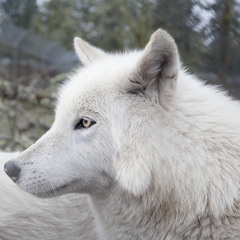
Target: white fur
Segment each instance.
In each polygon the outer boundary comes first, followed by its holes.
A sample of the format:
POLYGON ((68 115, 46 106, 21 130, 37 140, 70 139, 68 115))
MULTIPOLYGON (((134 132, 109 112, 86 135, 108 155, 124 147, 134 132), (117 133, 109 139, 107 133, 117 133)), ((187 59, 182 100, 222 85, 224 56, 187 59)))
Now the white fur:
POLYGON ((6 153, 0 152, 0 194, 1 198, 0 205, 0 239, 13 240, 67 240, 65 239, 72 240, 80 239, 84 240, 89 239, 95 240, 97 238, 92 214, 91 214, 88 197, 77 194, 71 194, 62 196, 57 199, 56 198, 46 199, 41 199, 24 192, 15 185, 6 175, 3 170, 3 166, 6 161, 18 155, 17 153, 6 153))
POLYGON ((108 54, 80 40, 75 40, 75 48, 78 55, 87 65, 72 75, 60 91, 55 121, 51 129, 38 141, 13 161, 21 167, 20 176, 16 183, 23 189, 40 197, 48 197, 73 192, 77 192, 90 194, 92 203, 96 210, 100 228, 100 239, 190 239, 240 239, 240 200, 239 195, 240 163, 240 104, 212 86, 207 86, 181 68, 175 42, 164 30, 158 30, 152 36, 145 50, 114 54, 108 54), (92 119, 97 123, 88 129, 74 130, 74 126, 84 116, 92 119))

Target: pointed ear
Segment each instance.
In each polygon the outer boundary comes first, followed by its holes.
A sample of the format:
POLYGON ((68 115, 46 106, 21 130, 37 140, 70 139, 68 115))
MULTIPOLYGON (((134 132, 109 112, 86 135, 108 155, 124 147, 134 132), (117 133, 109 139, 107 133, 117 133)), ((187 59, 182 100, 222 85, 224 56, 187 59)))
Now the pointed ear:
MULTIPOLYGON (((157 101, 161 100, 160 99, 159 93, 161 92, 169 94, 174 91, 178 74, 180 64, 179 59, 177 47, 172 37, 165 31, 160 29, 153 33, 141 56, 136 68, 131 77, 131 81, 134 83, 140 84, 142 89, 145 91, 145 95, 152 97, 157 101)), ((131 90, 134 91, 134 89, 131 90)))
POLYGON ((106 54, 104 51, 98 48, 93 46, 79 37, 75 37, 74 40, 74 48, 78 57, 83 64, 84 65, 88 65, 99 59, 104 57, 106 54))

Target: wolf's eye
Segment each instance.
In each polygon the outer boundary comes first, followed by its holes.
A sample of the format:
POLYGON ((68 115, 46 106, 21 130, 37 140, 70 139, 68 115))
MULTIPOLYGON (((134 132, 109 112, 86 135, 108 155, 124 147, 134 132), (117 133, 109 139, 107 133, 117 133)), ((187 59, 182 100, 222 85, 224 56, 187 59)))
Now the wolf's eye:
POLYGON ((81 118, 79 122, 75 125, 74 129, 76 130, 79 129, 85 129, 90 127, 96 123, 95 121, 89 118, 85 117, 84 117, 82 118, 81 118))

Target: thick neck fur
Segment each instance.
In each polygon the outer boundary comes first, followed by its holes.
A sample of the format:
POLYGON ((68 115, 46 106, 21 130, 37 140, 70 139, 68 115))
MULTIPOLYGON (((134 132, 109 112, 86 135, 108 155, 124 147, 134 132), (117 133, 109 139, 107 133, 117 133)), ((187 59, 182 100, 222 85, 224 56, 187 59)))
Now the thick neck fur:
POLYGON ((135 196, 116 185, 102 196, 92 197, 93 203, 100 217, 104 229, 103 239, 187 239, 191 240, 198 239, 240 239, 240 199, 239 195, 240 163, 240 111, 239 103, 233 101, 215 88, 206 86, 182 72, 180 76, 175 98, 167 106, 159 107, 159 112, 152 116, 155 120, 151 137, 152 145, 147 154, 149 163, 152 164, 152 182, 149 188, 140 196, 135 196))
POLYGON ((217 218, 212 215, 207 206, 203 213, 196 214, 189 210, 184 211, 183 209, 178 211, 168 202, 157 203, 158 202, 149 189, 142 197, 136 197, 123 191, 117 187, 110 190, 108 194, 92 198, 93 205, 98 216, 101 232, 99 239, 119 240, 126 239, 126 240, 151 239, 185 240, 204 239, 239 239, 240 235, 239 226, 240 222, 239 205, 236 204, 232 209, 228 209, 225 214, 218 218, 217 218))

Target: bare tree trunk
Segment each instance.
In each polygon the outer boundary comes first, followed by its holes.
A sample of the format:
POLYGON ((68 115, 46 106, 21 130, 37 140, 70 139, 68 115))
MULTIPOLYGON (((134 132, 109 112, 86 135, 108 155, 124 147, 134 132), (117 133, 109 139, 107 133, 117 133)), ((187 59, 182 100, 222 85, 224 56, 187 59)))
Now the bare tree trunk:
POLYGON ((219 52, 219 56, 218 77, 218 83, 222 85, 223 85, 224 88, 227 88, 227 83, 226 79, 227 75, 227 70, 229 54, 231 38, 230 39, 230 34, 232 19, 232 0, 223 0, 223 9, 221 17, 220 28, 220 37, 219 52))

